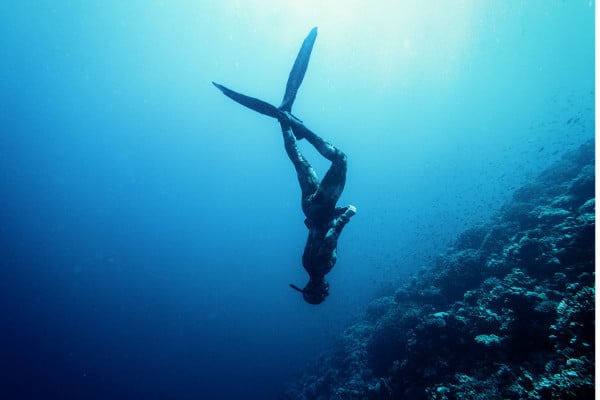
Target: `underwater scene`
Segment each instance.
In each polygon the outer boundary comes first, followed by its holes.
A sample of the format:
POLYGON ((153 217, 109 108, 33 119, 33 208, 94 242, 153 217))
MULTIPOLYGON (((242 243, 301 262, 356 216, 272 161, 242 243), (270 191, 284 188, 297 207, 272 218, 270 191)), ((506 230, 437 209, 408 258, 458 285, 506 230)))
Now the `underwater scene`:
POLYGON ((306 0, 290 1, 54 1, 1 1, 0 7, 0 399, 279 399, 283 400, 486 399, 593 399, 595 394, 595 2, 587 0, 423 1, 306 0))

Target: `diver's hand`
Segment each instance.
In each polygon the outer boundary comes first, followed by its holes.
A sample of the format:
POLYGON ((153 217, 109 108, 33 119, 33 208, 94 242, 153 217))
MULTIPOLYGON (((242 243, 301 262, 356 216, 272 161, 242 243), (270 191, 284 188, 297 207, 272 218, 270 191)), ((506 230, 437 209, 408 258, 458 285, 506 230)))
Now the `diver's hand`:
POLYGON ((337 218, 341 223, 346 224, 350 221, 350 218, 356 214, 357 210, 356 206, 352 205, 348 205, 350 206, 347 206, 345 211, 337 218))
POLYGON ((287 131, 292 129, 291 128, 290 114, 284 111, 279 113, 278 117, 277 117, 283 131, 287 131))

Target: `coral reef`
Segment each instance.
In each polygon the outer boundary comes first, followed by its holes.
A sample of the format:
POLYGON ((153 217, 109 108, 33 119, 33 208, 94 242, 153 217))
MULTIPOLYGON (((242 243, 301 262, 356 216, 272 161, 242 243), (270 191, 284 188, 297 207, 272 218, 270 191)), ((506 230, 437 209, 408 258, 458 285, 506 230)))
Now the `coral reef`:
POLYGON ((542 173, 536 181, 516 191, 511 202, 505 206, 487 223, 468 230, 429 267, 422 269, 396 290, 395 295, 374 300, 367 308, 364 317, 345 331, 336 350, 325 354, 282 394, 283 399, 437 399, 585 399, 594 397, 594 230, 595 224, 594 163, 594 143, 589 142, 576 151, 566 155, 555 165, 542 173))

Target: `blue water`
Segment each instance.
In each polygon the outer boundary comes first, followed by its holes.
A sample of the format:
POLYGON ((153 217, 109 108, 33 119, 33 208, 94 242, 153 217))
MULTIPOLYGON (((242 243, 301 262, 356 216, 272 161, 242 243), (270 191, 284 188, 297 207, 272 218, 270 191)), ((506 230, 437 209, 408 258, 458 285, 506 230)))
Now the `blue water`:
MULTIPOLYGON (((594 136, 594 3, 586 1, 402 2, 280 2, 108 1, 99 2, 7 1, 0 3, 0 385, 1 398, 158 399, 209 399, 274 398, 284 384, 332 344, 370 298, 433 259, 460 232, 485 219, 511 197, 512 191, 569 150, 594 136), (348 181, 340 204, 356 204, 359 211, 340 237, 338 263, 329 276, 331 295, 320 307, 307 304, 287 284, 305 285, 307 277, 300 264, 306 234, 295 173, 284 151, 278 123, 231 102, 211 85, 212 80, 278 105, 290 69, 304 35, 316 24, 320 32, 293 111, 311 128, 344 150, 349 158, 348 181)), ((302 148, 321 173, 328 167, 304 142, 302 148)))

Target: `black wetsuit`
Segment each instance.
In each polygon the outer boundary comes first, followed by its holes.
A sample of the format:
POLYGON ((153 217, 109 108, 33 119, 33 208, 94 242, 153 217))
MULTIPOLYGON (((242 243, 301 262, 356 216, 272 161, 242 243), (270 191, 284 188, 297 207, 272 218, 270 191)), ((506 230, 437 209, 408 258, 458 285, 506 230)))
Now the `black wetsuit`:
POLYGON ((309 130, 298 121, 292 119, 288 121, 281 121, 282 129, 286 151, 296 170, 302 194, 302 209, 306 217, 305 223, 309 231, 302 259, 303 266, 309 275, 310 279, 303 291, 305 301, 315 304, 322 302, 328 294, 328 285, 324 278, 335 265, 337 254, 337 242, 340 234, 352 215, 347 212, 350 207, 335 207, 345 185, 347 166, 347 159, 344 153, 309 130), (320 182, 316 173, 297 147, 296 137, 304 138, 313 145, 320 154, 331 162, 330 167, 320 182))

